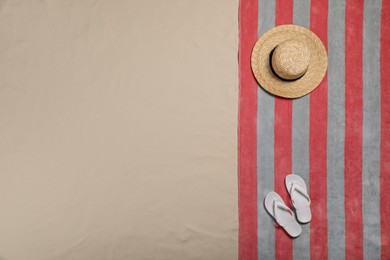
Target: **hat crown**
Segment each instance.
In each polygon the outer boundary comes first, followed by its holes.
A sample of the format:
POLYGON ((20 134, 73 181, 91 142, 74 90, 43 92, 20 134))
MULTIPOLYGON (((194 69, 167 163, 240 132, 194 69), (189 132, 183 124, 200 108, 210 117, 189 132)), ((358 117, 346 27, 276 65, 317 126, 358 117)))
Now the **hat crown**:
POLYGON ((306 44, 301 41, 297 40, 287 40, 278 45, 274 50, 272 56, 272 68, 275 73, 281 78, 285 80, 293 80, 297 79, 301 77, 305 74, 308 69, 310 62, 310 52, 306 44))

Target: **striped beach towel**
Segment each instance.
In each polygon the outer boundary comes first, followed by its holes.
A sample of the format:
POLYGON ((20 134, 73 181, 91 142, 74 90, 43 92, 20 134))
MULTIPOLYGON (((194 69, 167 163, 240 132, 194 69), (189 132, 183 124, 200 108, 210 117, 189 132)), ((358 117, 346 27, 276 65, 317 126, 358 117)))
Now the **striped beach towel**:
POLYGON ((239 258, 245 259, 390 259, 390 0, 240 0, 240 29, 239 63, 240 81, 239 133, 239 258), (283 24, 297 24, 310 29, 318 35, 327 48, 329 61, 327 74, 318 88, 309 95, 293 100, 279 98, 269 95, 256 82, 250 68, 250 57, 252 48, 259 36, 271 28, 283 24), (292 173, 300 175, 307 182, 312 202, 311 206, 313 217, 311 223, 302 226, 303 231, 300 237, 292 239, 278 227, 264 209, 263 200, 267 193, 274 190, 281 195, 287 205, 291 206, 284 182, 285 176, 292 173))

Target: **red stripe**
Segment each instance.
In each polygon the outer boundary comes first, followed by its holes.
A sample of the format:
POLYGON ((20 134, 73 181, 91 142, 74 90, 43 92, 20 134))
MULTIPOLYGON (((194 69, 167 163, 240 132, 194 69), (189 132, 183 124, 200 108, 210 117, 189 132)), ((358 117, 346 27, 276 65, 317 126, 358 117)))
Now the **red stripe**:
MULTIPOLYGON (((309 138, 310 168, 310 194, 312 201, 311 207, 312 213, 312 218, 310 226, 310 239, 311 259, 328 259, 327 212, 327 105, 328 101, 327 88, 327 74, 321 84, 310 94, 310 134, 309 138)), ((328 0, 312 0, 310 14, 311 30, 316 33, 327 48, 327 32, 328 0)))
POLYGON ((346 259, 363 259, 363 240, 362 211, 362 135, 363 113, 362 65, 362 48, 363 26, 363 15, 364 5, 363 0, 347 0, 346 4, 345 29, 345 108, 345 171, 344 175, 345 181, 345 249, 346 259))
POLYGON ((257 0, 240 0, 239 21, 239 105, 238 132, 238 170, 239 178, 238 182, 239 188, 239 258, 247 260, 257 259, 258 250, 257 245, 257 147, 257 92, 258 86, 251 71, 250 64, 251 51, 257 39, 257 24, 258 16, 257 9, 258 5, 257 0))
POLYGON ((381 95, 381 124, 380 165, 380 201, 381 233, 381 259, 390 259, 390 181, 390 1, 382 1, 382 8, 381 20, 380 59, 381 95))
MULTIPOLYGON (((285 187, 284 180, 286 175, 291 174, 292 170, 292 99, 285 99, 276 97, 275 100, 274 142, 274 180, 275 190, 283 199, 287 205, 291 208, 290 199, 285 187)), ((282 228, 277 228, 275 232, 275 259, 285 260, 292 259, 292 240, 282 228)), ((276 0, 276 25, 291 24, 293 17, 293 0, 276 0)))

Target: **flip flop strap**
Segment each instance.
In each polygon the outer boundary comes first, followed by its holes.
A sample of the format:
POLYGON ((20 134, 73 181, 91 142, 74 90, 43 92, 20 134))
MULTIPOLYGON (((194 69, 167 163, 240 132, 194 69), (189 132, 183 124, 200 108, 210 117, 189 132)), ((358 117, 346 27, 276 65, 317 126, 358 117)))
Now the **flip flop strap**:
POLYGON ((294 205, 294 202, 293 195, 294 191, 300 192, 298 193, 302 194, 308 201, 310 206, 311 202, 309 195, 305 192, 306 191, 302 189, 301 184, 300 186, 297 182, 293 182, 291 186, 290 192, 292 201, 294 205))
POLYGON ((279 215, 277 213, 277 208, 279 208, 289 212, 292 216, 293 214, 293 213, 286 205, 279 202, 275 200, 273 202, 273 210, 275 219, 277 223, 281 226, 283 226, 279 221, 279 217, 278 217, 279 215))

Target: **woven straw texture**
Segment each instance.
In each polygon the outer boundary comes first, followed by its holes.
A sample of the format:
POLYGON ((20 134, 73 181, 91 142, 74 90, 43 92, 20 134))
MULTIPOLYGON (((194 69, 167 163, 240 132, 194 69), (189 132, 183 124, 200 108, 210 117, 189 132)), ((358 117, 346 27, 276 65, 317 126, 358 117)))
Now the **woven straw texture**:
MULTIPOLYGON (((283 25, 271 29, 262 35, 258 40, 253 48, 251 60, 251 65, 254 75, 261 86, 270 93, 275 95, 287 98, 297 98, 306 95, 315 89, 323 79, 326 72, 328 63, 326 50, 320 39, 312 32, 304 27, 293 25, 283 25), (276 47, 285 42, 292 40, 295 42, 301 42, 305 44, 310 54, 310 61, 305 74, 301 77, 295 80, 284 80, 276 76, 272 70, 270 60, 271 53, 276 47)), ((303 57, 303 63, 304 61, 307 57, 303 57)))

